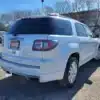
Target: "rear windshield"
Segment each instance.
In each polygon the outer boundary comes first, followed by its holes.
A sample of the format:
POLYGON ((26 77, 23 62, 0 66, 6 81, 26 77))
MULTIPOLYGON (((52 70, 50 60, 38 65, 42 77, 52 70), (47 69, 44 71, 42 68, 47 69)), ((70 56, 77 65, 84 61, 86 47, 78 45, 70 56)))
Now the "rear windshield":
POLYGON ((60 34, 64 35, 67 34, 65 35, 70 35, 72 34, 71 23, 68 21, 55 18, 34 18, 32 19, 23 19, 18 21, 14 24, 10 30, 10 34, 58 34, 62 35, 60 34))

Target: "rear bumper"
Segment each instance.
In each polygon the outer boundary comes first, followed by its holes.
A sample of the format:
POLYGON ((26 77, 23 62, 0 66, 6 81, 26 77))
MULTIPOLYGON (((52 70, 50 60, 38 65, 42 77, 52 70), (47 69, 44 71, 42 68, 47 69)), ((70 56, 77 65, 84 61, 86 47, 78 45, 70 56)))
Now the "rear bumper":
MULTIPOLYGON (((23 76, 28 77, 33 77, 34 79, 34 77, 39 79, 39 82, 43 83, 41 82, 47 82, 57 80, 59 80, 63 78, 63 71, 59 71, 51 72, 47 73, 49 72, 47 70, 45 73, 41 73, 45 71, 42 71, 41 67, 40 69, 40 66, 32 66, 21 64, 16 63, 6 60, 5 60, 1 58, 0 59, 0 65, 4 71, 11 73, 12 73, 23 76)), ((50 63, 46 65, 48 66, 49 67, 50 67, 50 63)), ((43 67, 47 68, 46 67, 46 66, 42 66, 43 67)))
POLYGON ((16 63, 2 59, 1 57, 0 59, 0 65, 4 71, 9 71, 7 72, 12 73, 20 75, 30 77, 34 77, 32 76, 39 78, 40 76, 40 66, 33 66, 21 64, 16 63))

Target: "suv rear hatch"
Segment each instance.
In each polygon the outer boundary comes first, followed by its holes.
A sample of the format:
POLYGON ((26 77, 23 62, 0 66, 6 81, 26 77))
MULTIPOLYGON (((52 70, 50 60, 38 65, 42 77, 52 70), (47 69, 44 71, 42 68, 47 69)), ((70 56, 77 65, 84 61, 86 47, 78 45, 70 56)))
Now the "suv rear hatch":
MULTIPOLYGON (((57 43, 58 41, 60 46, 60 44, 63 39, 62 40, 61 35, 70 35, 72 34, 71 23, 68 21, 64 19, 64 20, 58 17, 40 17, 38 18, 28 18, 22 19, 16 22, 12 27, 8 33, 8 34, 5 35, 4 40, 4 47, 3 54, 5 54, 5 59, 15 62, 26 63, 25 60, 25 59, 30 60, 43 60, 44 57, 47 58, 47 53, 43 53, 46 51, 53 49, 54 52, 48 52, 51 57, 53 57, 53 55, 57 53, 54 49, 57 46, 58 48, 57 43)), ((31 61, 33 62, 35 61, 31 61)))
MULTIPOLYGON (((35 41, 38 40, 46 40, 48 39, 48 35, 51 34, 52 34, 52 26, 54 26, 50 24, 51 22, 51 18, 45 17, 41 17, 43 18, 28 18, 22 19, 16 22, 11 28, 9 32, 5 35, 4 40, 4 47, 3 54, 5 58, 5 59, 15 62, 21 62, 19 63, 23 62, 17 59, 23 58, 28 59, 33 59, 38 60, 42 59, 42 51, 33 50, 33 46, 35 41), (15 56, 15 60, 14 58, 15 56)), ((40 46, 40 44, 37 44, 37 46, 40 46)))

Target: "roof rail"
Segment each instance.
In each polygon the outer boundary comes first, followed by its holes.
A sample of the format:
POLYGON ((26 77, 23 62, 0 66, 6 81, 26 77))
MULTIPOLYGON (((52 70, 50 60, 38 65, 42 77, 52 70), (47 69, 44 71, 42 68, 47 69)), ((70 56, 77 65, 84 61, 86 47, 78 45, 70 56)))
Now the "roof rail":
POLYGON ((59 16, 61 14, 57 13, 49 13, 48 16, 59 16))
POLYGON ((58 13, 51 13, 47 15, 50 16, 56 16, 66 18, 71 18, 67 16, 67 17, 58 13))

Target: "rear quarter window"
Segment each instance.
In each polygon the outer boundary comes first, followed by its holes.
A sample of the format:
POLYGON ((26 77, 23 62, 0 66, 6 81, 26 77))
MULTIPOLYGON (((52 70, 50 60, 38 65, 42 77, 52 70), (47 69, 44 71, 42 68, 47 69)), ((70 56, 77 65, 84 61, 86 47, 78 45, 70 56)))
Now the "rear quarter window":
POLYGON ((56 23, 55 27, 56 25, 55 32, 56 34, 63 35, 72 35, 72 26, 70 21, 66 20, 56 20, 55 23, 56 23))
POLYGON ((76 33, 77 31, 77 36, 84 37, 88 37, 88 35, 85 28, 83 24, 77 23, 75 23, 76 33))

